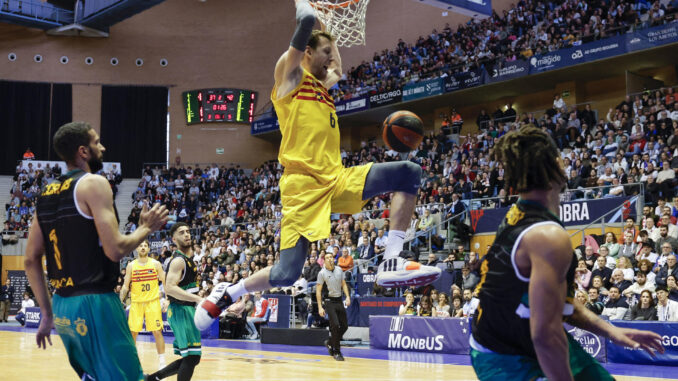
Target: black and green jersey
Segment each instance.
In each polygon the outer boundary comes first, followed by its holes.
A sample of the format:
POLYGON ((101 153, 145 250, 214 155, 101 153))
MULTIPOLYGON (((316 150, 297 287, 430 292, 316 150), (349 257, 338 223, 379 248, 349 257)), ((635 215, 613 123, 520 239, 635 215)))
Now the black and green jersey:
POLYGON ((48 278, 59 296, 70 296, 97 293, 113 292, 119 275, 119 262, 112 262, 104 253, 93 218, 82 211, 77 203, 76 190, 80 181, 87 176, 96 176, 80 170, 72 170, 44 187, 36 203, 36 212, 45 245, 47 262, 48 278))
MULTIPOLYGON (((177 260, 183 260, 185 263, 185 268, 179 281, 178 286, 187 292, 194 294, 197 294, 198 290, 198 286, 196 282, 197 274, 197 267, 194 261, 178 250, 174 252, 174 253, 170 262, 177 260)), ((180 300, 168 295, 168 297, 171 303, 179 304, 182 305, 195 306, 195 302, 180 300)))
MULTIPOLYGON (((562 222, 542 205, 529 200, 519 200, 507 213, 497 232, 495 240, 481 264, 481 279, 475 290, 479 299, 479 305, 473 317, 472 324, 473 339, 482 346, 496 353, 537 357, 531 339, 529 320, 530 314, 528 290, 529 286, 529 278, 520 274, 515 262, 516 251, 520 241, 530 228, 547 224, 556 224, 563 227, 562 222)), ((576 256, 573 251, 571 263, 566 276, 567 284, 566 304, 562 315, 570 315, 573 311, 572 300, 574 292, 574 273, 577 263, 576 256)))

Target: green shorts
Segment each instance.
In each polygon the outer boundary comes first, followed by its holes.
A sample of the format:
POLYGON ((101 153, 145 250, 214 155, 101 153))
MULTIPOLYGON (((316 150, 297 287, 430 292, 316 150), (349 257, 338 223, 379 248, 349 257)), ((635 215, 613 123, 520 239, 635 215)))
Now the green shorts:
POLYGON ((86 379, 85 374, 97 380, 143 380, 144 378, 134 341, 131 335, 121 303, 117 294, 112 292, 103 294, 91 294, 68 297, 54 295, 53 300, 54 325, 61 338, 69 357, 70 364, 80 377, 86 379))
POLYGON ((201 356, 201 334, 194 323, 195 307, 173 303, 170 303, 167 314, 169 324, 173 332, 175 337, 173 345, 175 354, 185 357, 191 355, 201 356))
MULTIPOLYGON (((480 380, 538 380, 545 377, 536 358, 532 358, 519 355, 509 355, 493 353, 483 353, 471 348, 471 362, 477 376, 480 380)), ((566 333, 569 345, 570 367, 575 380, 600 380, 605 381, 614 379, 592 356, 588 354, 570 334, 566 333)))

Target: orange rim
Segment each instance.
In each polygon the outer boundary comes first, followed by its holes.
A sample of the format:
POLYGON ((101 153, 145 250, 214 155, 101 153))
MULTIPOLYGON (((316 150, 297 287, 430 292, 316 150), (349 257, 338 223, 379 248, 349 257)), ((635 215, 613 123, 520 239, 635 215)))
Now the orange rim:
MULTIPOLYGON (((361 1, 359 0, 349 0, 340 3, 334 4, 329 4, 325 6, 323 4, 322 8, 325 9, 333 10, 339 8, 345 8, 352 4, 355 4, 361 1)), ((315 1, 309 3, 312 7, 317 8, 320 6, 317 6, 315 1)))

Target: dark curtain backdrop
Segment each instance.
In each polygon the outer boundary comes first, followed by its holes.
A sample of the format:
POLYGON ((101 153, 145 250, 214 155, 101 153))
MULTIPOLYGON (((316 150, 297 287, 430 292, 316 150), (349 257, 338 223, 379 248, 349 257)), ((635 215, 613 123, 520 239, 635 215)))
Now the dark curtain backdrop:
POLYGON ((166 143, 168 89, 164 87, 140 86, 102 86, 101 126, 101 142, 106 148, 104 155, 104 161, 121 163, 123 177, 139 177, 144 163, 166 162, 166 143))
POLYGON ((52 136, 59 126, 70 121, 72 116, 72 90, 70 84, 55 85, 47 83, 39 83, 4 81, 0 81, 0 173, 4 175, 13 175, 18 161, 22 158, 26 148, 30 147, 38 160, 54 159, 51 153, 52 136))

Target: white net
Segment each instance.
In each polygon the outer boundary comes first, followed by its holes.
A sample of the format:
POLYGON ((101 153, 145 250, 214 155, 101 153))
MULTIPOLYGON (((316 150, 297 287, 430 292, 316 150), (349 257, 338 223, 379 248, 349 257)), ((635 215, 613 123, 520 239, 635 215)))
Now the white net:
POLYGON ((315 9, 318 20, 325 25, 327 31, 333 35, 336 39, 337 46, 348 47, 355 45, 365 45, 365 18, 366 10, 369 0, 327 0, 321 1, 311 0, 310 3, 315 9))

